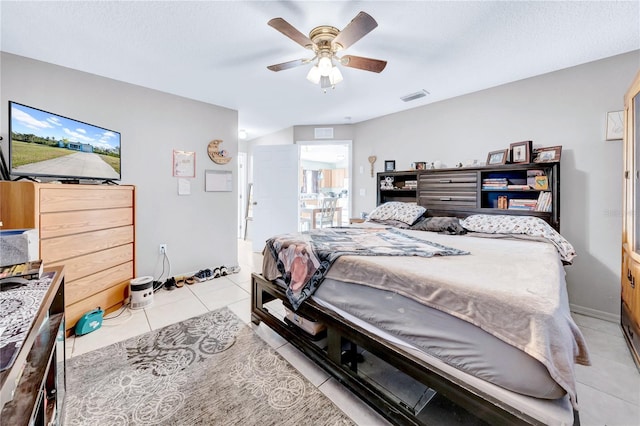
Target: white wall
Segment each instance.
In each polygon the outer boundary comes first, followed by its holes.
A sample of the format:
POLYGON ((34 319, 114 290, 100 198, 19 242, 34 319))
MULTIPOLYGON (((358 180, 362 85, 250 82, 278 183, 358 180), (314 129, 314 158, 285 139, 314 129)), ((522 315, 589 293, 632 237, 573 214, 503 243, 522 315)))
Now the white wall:
POLYGON ((207 144, 214 139, 223 139, 222 147, 236 158, 238 143, 237 139, 238 115, 237 111, 216 106, 62 67, 2 52, 0 68, 1 102, 0 106, 2 146, 6 155, 8 136, 8 121, 7 102, 11 100, 82 121, 119 131, 122 135, 122 184, 136 185, 136 275, 160 275, 158 244, 167 242, 173 275, 191 272, 207 267, 237 264, 237 210, 236 159, 223 166, 212 163, 207 154, 207 144), (196 177, 191 180, 191 196, 177 196, 177 179, 172 176, 172 153, 174 149, 196 152, 196 177), (231 170, 234 175, 233 192, 204 192, 204 170, 231 170))

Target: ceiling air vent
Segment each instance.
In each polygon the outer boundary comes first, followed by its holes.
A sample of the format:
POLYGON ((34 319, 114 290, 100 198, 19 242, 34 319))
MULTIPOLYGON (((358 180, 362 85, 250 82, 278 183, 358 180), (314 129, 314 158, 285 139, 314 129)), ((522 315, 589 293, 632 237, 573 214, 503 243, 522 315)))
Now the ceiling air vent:
POLYGON ((402 101, 407 102, 424 97, 430 93, 424 89, 421 89, 423 90, 417 92, 406 95, 402 97, 401 98, 402 101))
POLYGON ((334 135, 334 129, 332 128, 314 128, 314 135, 315 139, 333 139, 334 135))

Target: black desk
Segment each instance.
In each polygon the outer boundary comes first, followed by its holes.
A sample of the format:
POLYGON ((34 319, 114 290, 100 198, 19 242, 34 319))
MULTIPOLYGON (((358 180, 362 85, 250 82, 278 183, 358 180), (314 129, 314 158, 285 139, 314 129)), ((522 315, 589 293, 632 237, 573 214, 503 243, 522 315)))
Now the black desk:
POLYGON ((54 272, 55 275, 45 295, 18 354, 10 367, 0 373, 0 418, 3 424, 15 426, 34 424, 38 425, 59 424, 61 419, 65 389, 65 344, 64 321, 64 268, 60 267, 46 268, 44 272, 54 272))

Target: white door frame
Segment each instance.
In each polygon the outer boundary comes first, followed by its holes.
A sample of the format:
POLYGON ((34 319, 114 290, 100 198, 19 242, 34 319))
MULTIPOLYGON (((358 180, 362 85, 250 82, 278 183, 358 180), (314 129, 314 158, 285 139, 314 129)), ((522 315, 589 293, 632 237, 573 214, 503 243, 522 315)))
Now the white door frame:
MULTIPOLYGON (((350 217, 354 217, 353 214, 353 201, 354 197, 353 190, 353 170, 352 166, 353 162, 352 153, 353 152, 352 145, 352 140, 325 140, 322 139, 318 140, 312 140, 296 141, 295 143, 301 146, 308 145, 312 145, 316 146, 321 145, 347 145, 348 159, 347 163, 348 167, 348 174, 349 178, 348 193, 349 194, 348 201, 348 210, 350 214, 350 217)), ((299 163, 301 161, 299 157, 299 163)))
POLYGON ((246 212, 246 200, 248 196, 247 191, 247 153, 243 152, 237 152, 238 182, 238 237, 239 239, 243 238, 244 233, 246 212))

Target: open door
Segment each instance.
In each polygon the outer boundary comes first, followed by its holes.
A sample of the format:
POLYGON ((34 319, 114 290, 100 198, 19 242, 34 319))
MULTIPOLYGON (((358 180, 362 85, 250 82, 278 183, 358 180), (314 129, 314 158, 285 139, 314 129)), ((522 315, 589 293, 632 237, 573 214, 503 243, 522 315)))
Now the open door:
POLYGON ((253 154, 253 189, 252 222, 253 227, 251 232, 252 248, 254 252, 261 252, 267 239, 277 234, 296 232, 298 228, 299 205, 298 196, 300 190, 299 186, 298 167, 299 149, 298 145, 278 145, 270 146, 263 145, 254 147, 253 154))

